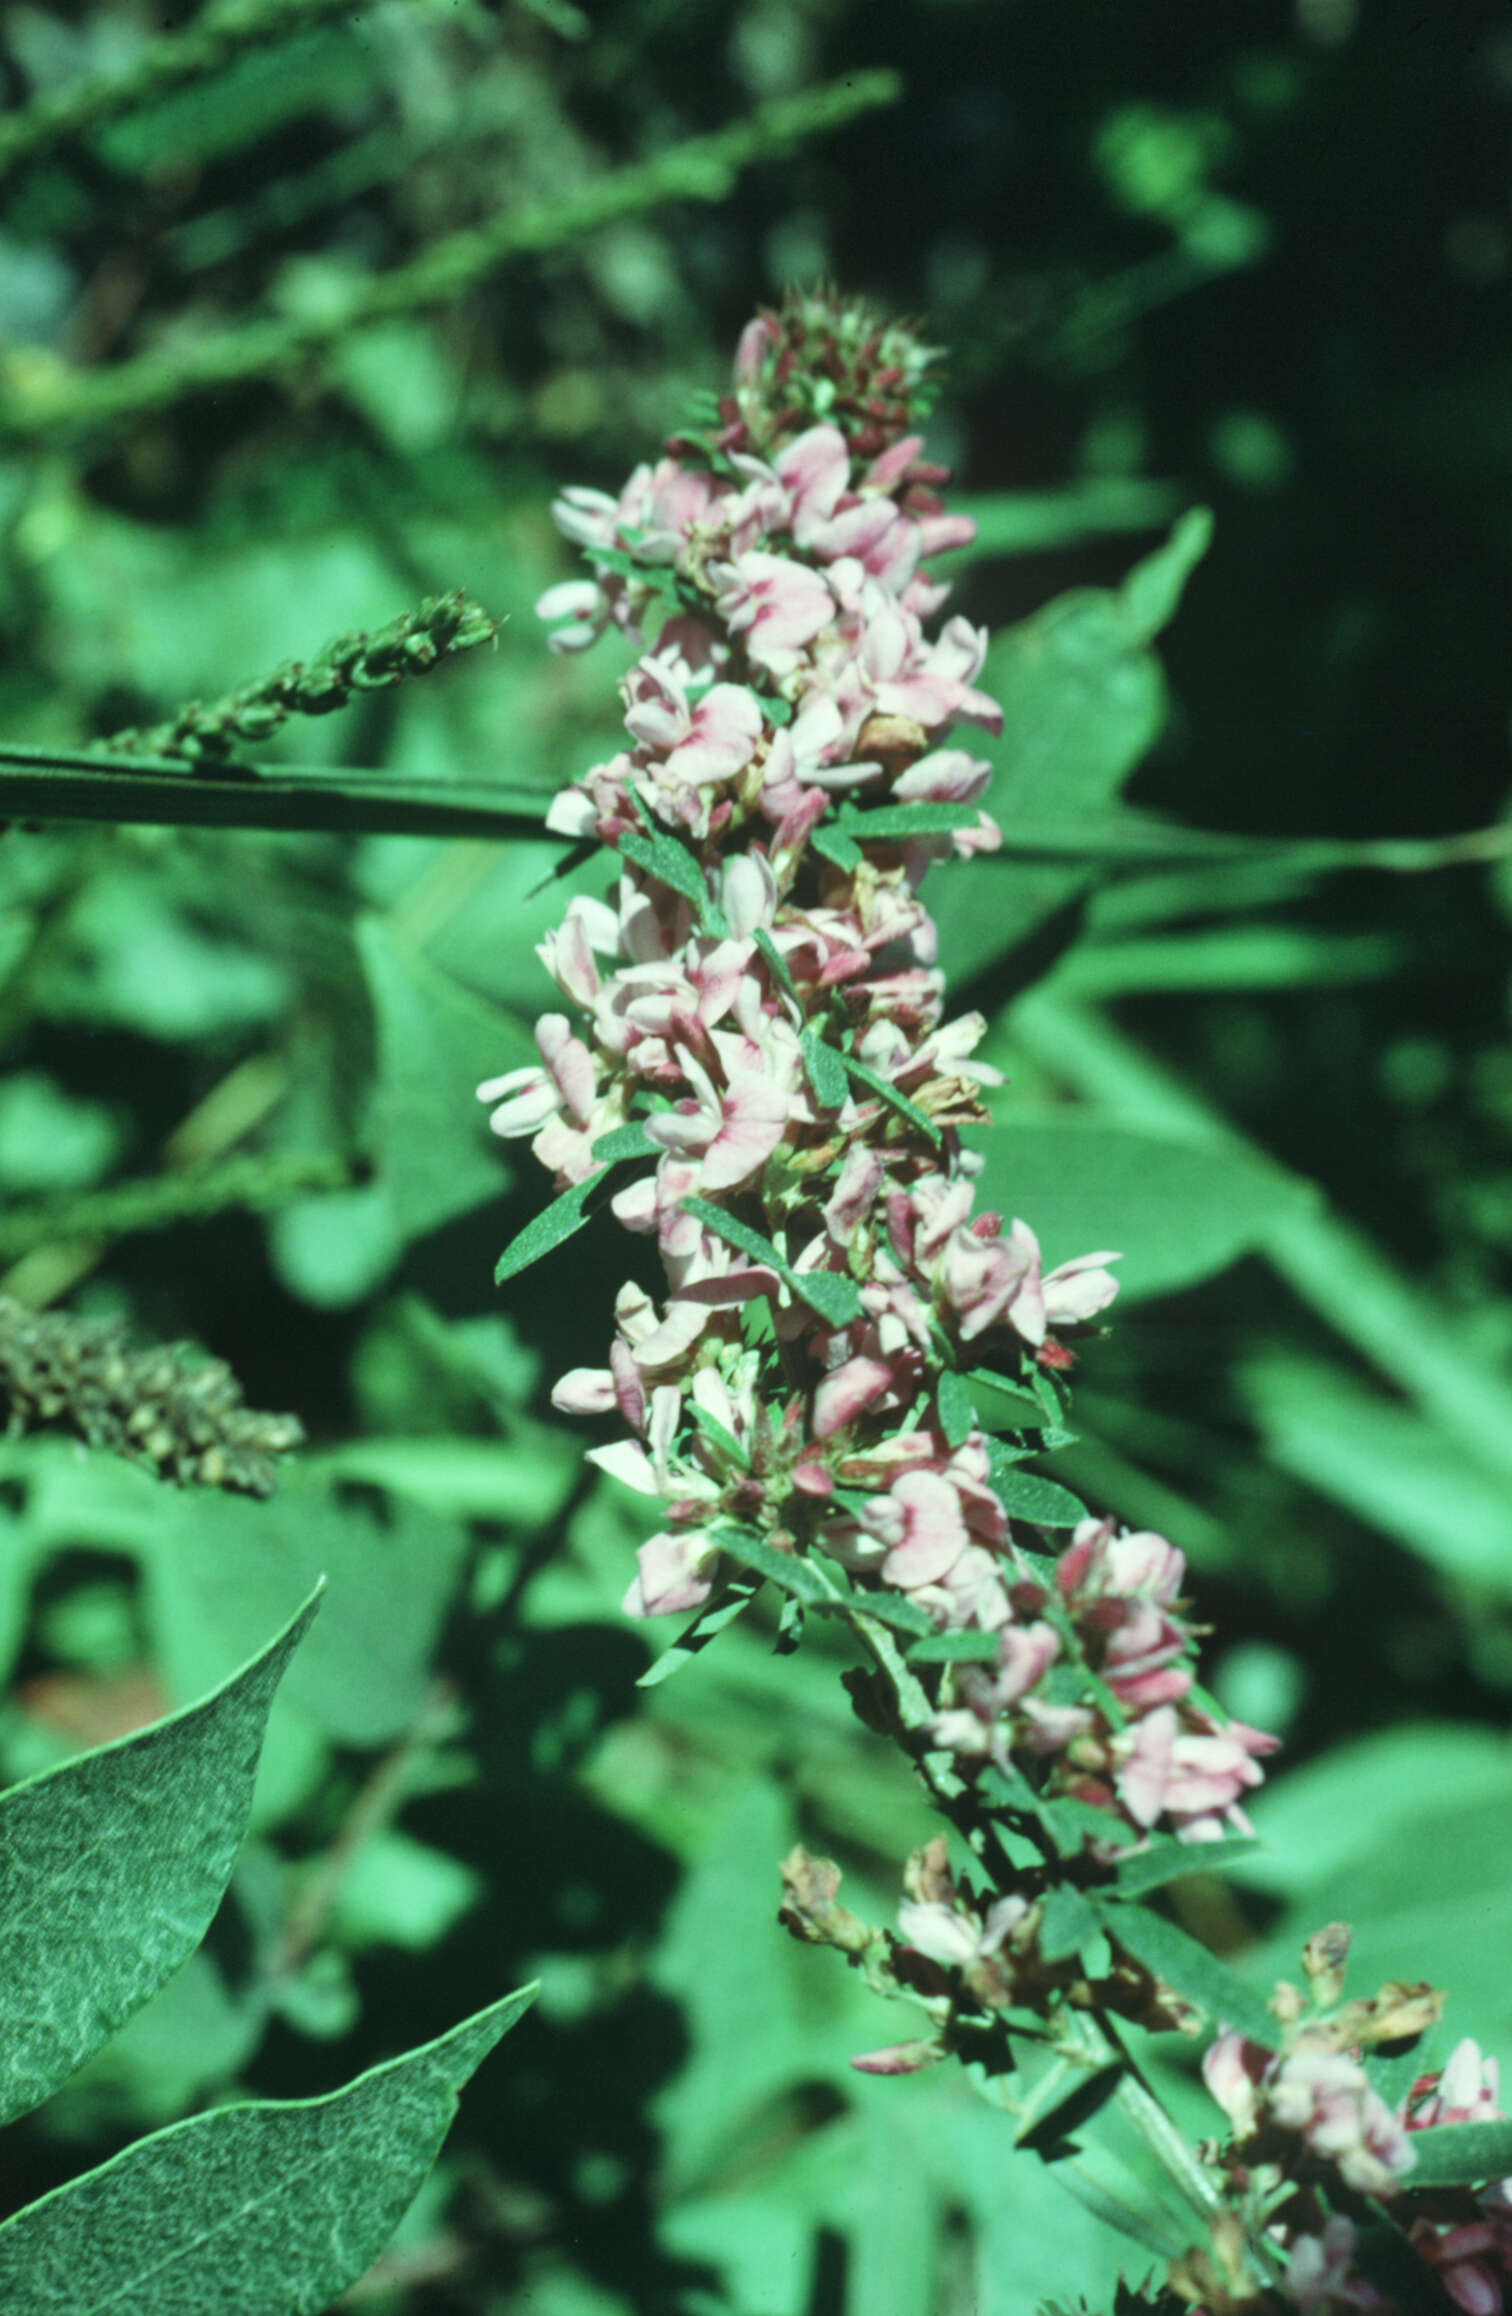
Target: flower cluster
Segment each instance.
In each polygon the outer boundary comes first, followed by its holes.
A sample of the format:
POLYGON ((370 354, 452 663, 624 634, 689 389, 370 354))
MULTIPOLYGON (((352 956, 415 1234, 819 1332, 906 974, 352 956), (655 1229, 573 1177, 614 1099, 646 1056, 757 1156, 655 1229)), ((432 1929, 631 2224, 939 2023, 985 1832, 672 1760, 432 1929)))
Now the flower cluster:
POLYGON ((994 1483, 1004 1458, 1033 1451, 1032 1433, 1005 1450, 975 1417, 983 1383, 1030 1384, 1052 1421, 1070 1344, 1116 1293, 1106 1251, 1047 1268, 1026 1221, 974 1210, 976 1161, 960 1139, 999 1073, 974 1060, 982 1017, 945 1018, 935 927, 918 890, 932 860, 998 847, 1001 833, 979 804, 991 767, 951 739, 958 723, 998 729, 999 709, 976 687, 988 639, 959 616, 930 629, 948 593, 927 562, 971 537, 970 521, 946 514, 911 420, 931 359, 908 332, 821 297, 797 300, 748 326, 712 433, 678 437, 616 497, 569 489, 555 511, 595 575, 550 591, 540 606, 568 651, 614 625, 640 650, 621 685, 627 745, 556 797, 548 826, 617 849, 620 874, 607 898, 577 897, 539 952, 564 1004, 537 1023, 538 1063, 480 1087, 499 1135, 527 1136, 563 1194, 582 1194, 616 1159, 641 1158, 608 1201, 623 1228, 655 1239, 667 1293, 623 1286, 606 1364, 567 1373, 553 1395, 564 1412, 619 1415, 631 1434, 593 1459, 661 1507, 625 1604, 636 1616, 703 1610, 741 1573, 737 1535, 789 1557, 821 1553, 858 1595, 891 1594, 928 1630, 981 1634, 993 1666, 949 1664, 934 1675, 935 1738, 968 1770, 1018 1751, 1056 1791, 1103 1806, 1125 1846, 1156 1829, 1202 1839, 1222 1832, 1269 1742, 1194 1701, 1180 1555, 1160 1539, 1088 1522, 1049 1577, 1040 1533, 1009 1519, 994 1483))
POLYGON ((1388 1984, 1371 2000, 1338 2001, 1350 1933, 1336 1923, 1310 1940, 1302 1958, 1310 1994, 1284 1984, 1276 1991, 1277 2046, 1274 2050, 1234 2032, 1223 2033, 1204 2056, 1203 2078, 1234 2129, 1231 2142, 1211 2159, 1221 2170, 1230 2207, 1262 2223, 1266 2241, 1286 2254, 1285 2294, 1307 2316, 1338 2308, 1389 2316, 1394 2304, 1359 2267, 1360 2232, 1354 2216, 1327 2203, 1334 2186, 1389 2203, 1411 2247, 1466 2316, 1501 2316, 1512 2303, 1512 2179, 1480 2189, 1414 2189, 1414 2134, 1441 2124, 1506 2120, 1498 2102, 1498 2068, 1469 2037, 1461 2040, 1442 2069, 1420 2076, 1393 2105, 1371 2081, 1368 2055, 1381 2046, 1409 2042, 1438 2020, 1445 1997, 1426 1985, 1388 1984))

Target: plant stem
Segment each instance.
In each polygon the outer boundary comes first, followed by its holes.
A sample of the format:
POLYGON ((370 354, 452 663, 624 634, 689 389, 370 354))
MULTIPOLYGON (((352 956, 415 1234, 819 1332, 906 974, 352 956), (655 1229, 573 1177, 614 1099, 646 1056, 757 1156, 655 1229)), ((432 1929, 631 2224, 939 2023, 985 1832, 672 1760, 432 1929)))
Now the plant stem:
POLYGON ((187 82, 208 76, 248 48, 264 47, 283 35, 303 32, 331 17, 349 13, 348 0, 213 0, 183 29, 153 38, 123 72, 90 75, 62 89, 46 91, 0 125, 0 182, 52 152, 60 143, 86 134, 147 105, 187 82))
POLYGON ((604 226, 677 200, 716 203, 727 198, 739 173, 899 99, 903 86, 897 74, 878 68, 759 105, 746 119, 608 175, 562 199, 438 239, 407 264, 365 281, 336 309, 316 315, 259 319, 206 339, 180 343, 92 373, 52 370, 24 389, 12 380, 10 406, 0 413, 0 442, 64 438, 170 407, 190 395, 268 376, 327 350, 371 323, 451 305, 500 266, 515 259, 560 250, 604 226))

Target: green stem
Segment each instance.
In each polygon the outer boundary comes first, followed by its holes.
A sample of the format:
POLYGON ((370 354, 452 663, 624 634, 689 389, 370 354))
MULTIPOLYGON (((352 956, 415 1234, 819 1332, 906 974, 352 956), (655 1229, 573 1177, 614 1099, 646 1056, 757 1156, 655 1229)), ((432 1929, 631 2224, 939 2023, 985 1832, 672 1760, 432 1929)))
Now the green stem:
POLYGON ((214 773, 191 772, 181 761, 2 744, 0 748, 0 815, 31 824, 78 823, 138 824, 288 831, 335 831, 491 838, 540 837, 550 796, 515 783, 468 784, 341 767, 271 772, 235 762, 218 765, 214 773))
POLYGON ((213 73, 246 49, 265 47, 286 33, 296 34, 349 11, 348 0, 212 0, 187 27, 153 39, 124 72, 89 76, 64 88, 45 92, 0 126, 0 181, 46 156, 61 143, 86 134, 147 105, 180 86, 213 73))
POLYGON ((360 284, 336 309, 316 315, 259 319, 209 338, 181 343, 93 373, 51 374, 26 391, 12 383, 10 407, 0 417, 0 442, 49 440, 167 408, 192 394, 268 376, 324 351, 372 323, 450 305, 506 262, 560 250, 604 226, 675 201, 722 202, 741 172, 899 99, 903 84, 892 71, 872 69, 758 106, 747 118, 709 136, 694 138, 536 209, 504 212, 487 224, 442 237, 405 264, 360 284))
POLYGON ((72 1239, 113 1239, 190 1220, 203 1220, 233 1208, 265 1213, 306 1192, 340 1189, 352 1183, 352 1168, 344 1158, 326 1150, 275 1157, 237 1155, 214 1165, 117 1184, 104 1189, 17 1207, 0 1217, 0 1260, 12 1261, 41 1245, 72 1239))

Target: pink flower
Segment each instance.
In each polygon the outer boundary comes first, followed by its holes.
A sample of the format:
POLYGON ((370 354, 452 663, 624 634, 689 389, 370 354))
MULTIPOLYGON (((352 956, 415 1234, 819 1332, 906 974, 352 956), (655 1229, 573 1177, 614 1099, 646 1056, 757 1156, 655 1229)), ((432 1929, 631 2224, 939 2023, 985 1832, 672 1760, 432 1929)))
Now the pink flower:
POLYGON ((694 1088, 693 1095, 645 1122, 648 1136, 666 1149, 698 1155, 699 1163, 698 1191, 705 1196, 737 1187, 758 1172, 784 1137, 792 1110, 789 1091, 754 1071, 738 1071, 721 1089, 686 1049, 680 1050, 683 1077, 694 1088))
POLYGON ((1386 2197, 1396 2193, 1414 2160, 1407 2132, 1371 2086, 1360 2063, 1346 2053, 1303 2041, 1282 2056, 1266 2084, 1266 2103, 1271 2117, 1281 2128, 1297 2132, 1315 2152, 1333 2160, 1346 2184, 1363 2193, 1386 2197))
POLYGON ((834 600, 823 577, 805 566, 779 555, 753 550, 711 570, 721 587, 715 606, 732 634, 742 638, 750 662, 778 679, 791 675, 801 664, 803 649, 829 625, 834 613, 834 600))
POLYGON ((1044 1276, 1041 1283, 1046 1317, 1051 1328, 1083 1323, 1112 1302, 1119 1291, 1119 1283, 1103 1266, 1123 1258, 1116 1252, 1102 1251, 1072 1259, 1044 1276))
POLYGON ((625 1613, 639 1619, 696 1609, 704 1604, 713 1589, 707 1572, 718 1559, 718 1545, 700 1530, 659 1532, 637 1550, 638 1572, 621 1603, 625 1613))
POLYGON ((969 1541, 958 1493, 941 1474, 913 1470, 899 1477, 886 1497, 872 1499, 861 1516, 862 1526, 888 1549, 880 1567, 883 1581, 906 1590, 936 1582, 946 1574, 969 1541))

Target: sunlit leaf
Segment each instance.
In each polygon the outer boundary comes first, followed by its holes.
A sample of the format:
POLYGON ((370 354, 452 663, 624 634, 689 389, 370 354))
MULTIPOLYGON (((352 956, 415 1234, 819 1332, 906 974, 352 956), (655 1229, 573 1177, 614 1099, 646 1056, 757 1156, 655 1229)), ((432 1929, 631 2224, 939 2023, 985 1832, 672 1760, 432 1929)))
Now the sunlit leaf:
POLYGON ((528 1986, 438 2039, 372 2070, 327 2099, 224 2107, 171 2127, 23 2210, 0 2228, 0 2304, 46 2316, 99 2316, 124 2307, 144 2316, 315 2316, 373 2263, 439 2153, 464 2083, 535 1997, 528 1986))
POLYGON ((263 1734, 275 1688, 317 1609, 313 1598, 258 1657, 207 1700, 0 1796, 0 1877, 6 1897, 0 1912, 0 2122, 38 2105, 165 1983, 198 1944, 221 1900, 245 1831, 263 1734))

